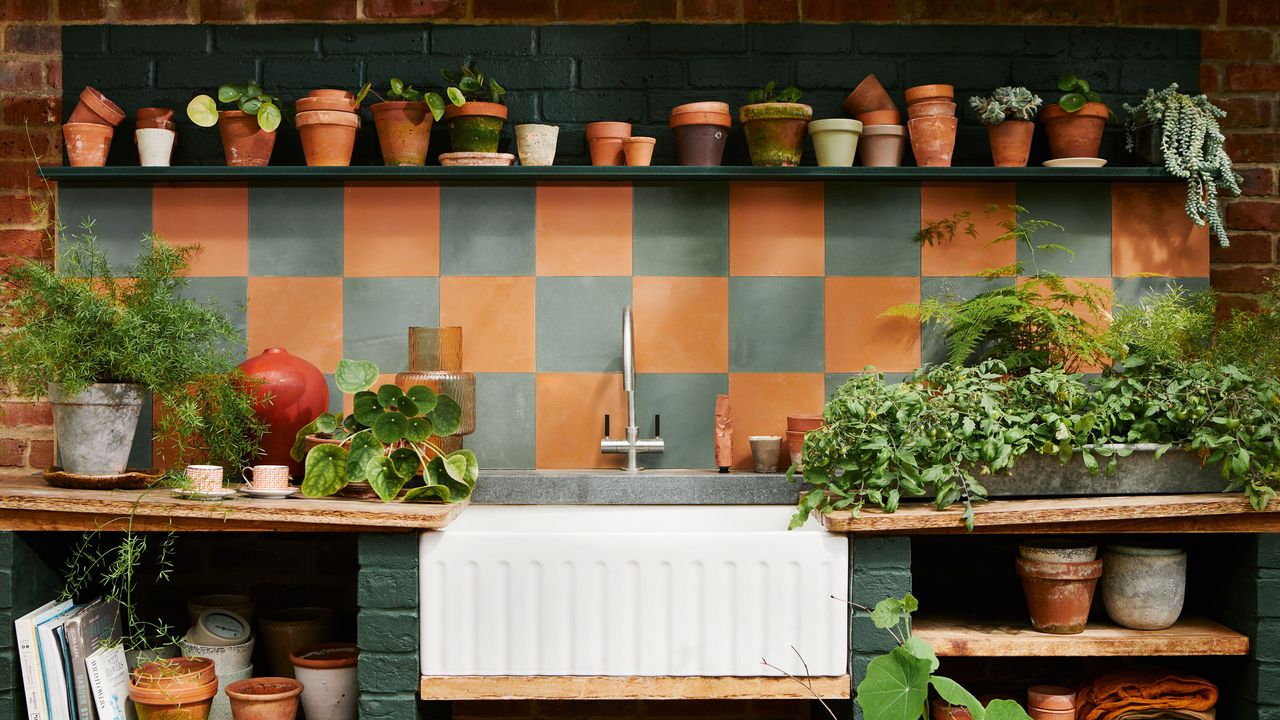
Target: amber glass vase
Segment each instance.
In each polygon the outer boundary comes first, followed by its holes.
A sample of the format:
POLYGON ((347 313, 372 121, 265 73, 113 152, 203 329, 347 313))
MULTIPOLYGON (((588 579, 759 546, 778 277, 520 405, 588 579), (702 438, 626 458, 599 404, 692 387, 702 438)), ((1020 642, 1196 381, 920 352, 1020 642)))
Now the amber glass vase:
POLYGON ((456 432, 446 437, 432 437, 432 441, 448 452, 461 448, 463 436, 473 433, 475 429, 475 374, 462 371, 462 327, 410 327, 409 332, 409 370, 396 374, 396 383, 403 391, 415 385, 424 385, 451 396, 462 407, 461 424, 456 432))

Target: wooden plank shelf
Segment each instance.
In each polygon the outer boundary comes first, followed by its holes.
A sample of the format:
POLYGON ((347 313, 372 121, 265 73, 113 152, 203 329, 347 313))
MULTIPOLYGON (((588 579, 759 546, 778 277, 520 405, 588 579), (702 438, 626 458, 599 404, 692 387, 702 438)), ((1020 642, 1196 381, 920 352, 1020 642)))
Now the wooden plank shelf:
POLYGON ((1109 624, 1090 623, 1082 634, 1056 635, 1034 631, 1026 621, 1015 623, 988 621, 919 618, 914 624, 913 635, 928 640, 939 657, 985 657, 1196 656, 1245 655, 1249 652, 1249 638, 1215 622, 1201 617, 1183 617, 1172 628, 1152 631, 1132 630, 1109 624))
MULTIPOLYGON (((1275 533, 1280 532, 1280 503, 1273 503, 1264 511, 1255 511, 1241 493, 1077 497, 995 500, 974 505, 974 533, 991 534, 1094 533, 1101 532, 1124 533, 1275 533)), ((817 516, 829 532, 876 535, 963 534, 967 532, 962 519, 962 508, 955 507, 940 511, 926 503, 903 504, 892 514, 865 508, 857 519, 847 510, 817 516)))
POLYGON ((449 505, 433 504, 384 503, 374 500, 289 498, 277 501, 236 496, 222 501, 183 500, 173 496, 167 487, 143 491, 62 489, 49 486, 41 478, 27 477, 0 479, 0 531, 40 531, 133 530, 339 532, 405 532, 443 529, 466 508, 467 502, 449 505))
MULTIPOLYGON (((546 700, 707 699, 730 700, 765 699, 813 699, 813 694, 795 680, 784 677, 619 676, 422 676, 419 696, 424 700, 546 700)), ((851 692, 850 675, 807 678, 813 691, 825 699, 849 699, 851 692)))

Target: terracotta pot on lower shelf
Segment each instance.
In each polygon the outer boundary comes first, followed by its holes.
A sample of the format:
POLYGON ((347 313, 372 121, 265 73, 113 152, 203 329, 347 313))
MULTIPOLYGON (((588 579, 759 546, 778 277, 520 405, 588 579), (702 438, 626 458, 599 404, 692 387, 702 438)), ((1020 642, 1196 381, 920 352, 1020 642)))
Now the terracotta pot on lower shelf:
POLYGON ((823 413, 799 413, 787 416, 787 430, 805 432, 817 429, 825 424, 823 413))
POLYGON ((866 167, 897 167, 901 165, 905 153, 906 137, 906 127, 899 125, 864 125, 860 143, 860 154, 861 164, 866 167))
POLYGON ((276 136, 276 131, 265 131, 259 126, 257 116, 239 110, 219 111, 218 127, 223 146, 227 166, 268 166, 276 136))
POLYGON ((452 150, 456 152, 497 153, 502 129, 508 117, 508 108, 500 103, 469 101, 458 107, 448 102, 441 121, 448 123, 452 150))
POLYGON ((627 166, 650 166, 656 143, 656 139, 651 137, 628 137, 622 143, 627 166))
POLYGON ((203 686, 191 688, 174 689, 166 688, 143 688, 129 685, 129 695, 135 706, 138 720, 204 720, 208 718, 213 698, 217 694, 219 683, 216 677, 203 686))
POLYGON ((360 125, 359 115, 349 112, 321 110, 297 113, 295 121, 302 143, 307 166, 349 166, 354 146, 356 133, 360 125))
POLYGON ((1084 157, 1098 157, 1105 124, 1109 116, 1109 110, 1105 104, 1098 102, 1089 102, 1075 112, 1068 112, 1056 103, 1045 106, 1040 116, 1048 141, 1052 159, 1084 157))
POLYGON ((678 161, 681 166, 718 166, 722 164, 724 150, 731 125, 731 117, 726 103, 696 103, 689 106, 724 106, 724 111, 712 110, 682 111, 686 106, 681 106, 673 110, 669 120, 669 124, 675 137, 678 161))
POLYGON ((299 703, 299 697, 303 691, 303 684, 296 679, 281 677, 261 677, 242 680, 230 684, 224 689, 230 701, 231 710, 234 720, 295 720, 299 703))
POLYGON ((176 690, 202 688, 210 682, 216 680, 216 668, 212 659, 200 657, 178 657, 176 658, 146 662, 138 666, 131 675, 130 680, 131 684, 144 689, 176 690))
POLYGON ((428 152, 431 129, 435 121, 426 102, 386 101, 370 105, 385 166, 424 166, 428 152))
POLYGON ((90 86, 86 86, 79 96, 78 102, 68 119, 68 123, 88 123, 99 124, 114 127, 124 120, 126 115, 122 109, 99 91, 90 86))
POLYGON ((1035 126, 1034 122, 1026 120, 1007 119, 1002 122, 987 127, 993 162, 995 167, 1026 167, 1029 157, 1035 126))
POLYGON ((64 142, 68 157, 69 164, 74 167, 100 167, 105 166, 115 127, 106 124, 70 122, 63 125, 64 142))
POLYGON ((1016 570, 1021 579, 1033 628, 1037 631, 1054 634, 1077 634, 1084 631, 1097 582, 1102 573, 1103 561, 1061 563, 1032 560, 1019 557, 1016 561, 1016 570))
POLYGON ((921 167, 950 167, 955 144, 958 119, 954 117, 925 117, 908 120, 909 137, 917 165, 921 167))
POLYGON ((323 607, 297 607, 288 608, 265 614, 259 619, 259 635, 264 647, 266 659, 266 669, 272 676, 293 677, 293 666, 289 658, 296 649, 327 641, 332 631, 334 611, 323 607))
POLYGON ((300 649, 290 656, 296 676, 303 686, 302 701, 304 713, 308 720, 355 720, 358 709, 358 692, 357 673, 358 651, 354 643, 329 643, 300 649))
POLYGON ((972 720, 972 715, 964 706, 951 704, 939 697, 934 697, 930 703, 930 714, 931 720, 972 720))
POLYGON ((753 167, 792 167, 800 164, 807 127, 812 116, 812 107, 801 103, 768 102, 745 105, 738 109, 753 167))

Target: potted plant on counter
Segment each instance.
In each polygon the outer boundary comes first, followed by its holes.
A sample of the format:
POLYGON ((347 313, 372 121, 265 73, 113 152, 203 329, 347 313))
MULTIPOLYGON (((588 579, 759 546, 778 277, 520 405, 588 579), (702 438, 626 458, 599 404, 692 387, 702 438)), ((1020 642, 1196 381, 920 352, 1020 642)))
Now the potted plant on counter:
POLYGON ((812 106, 799 103, 802 93, 797 87, 788 87, 776 91, 776 83, 771 81, 763 88, 751 91, 748 96, 748 104, 741 107, 739 113, 753 167, 778 167, 799 165, 808 124, 813 115, 812 106))
POLYGON ((1240 193, 1240 177, 1234 170, 1232 161, 1225 149, 1225 138, 1217 121, 1227 114, 1202 95, 1190 96, 1179 92, 1176 82, 1161 91, 1150 90, 1137 106, 1126 105, 1126 148, 1144 162, 1164 166, 1169 173, 1187 181, 1186 213, 1198 226, 1207 225, 1223 247, 1229 244, 1219 197, 1224 192, 1237 197, 1240 193))
POLYGON ((218 88, 216 101, 208 95, 198 95, 188 103, 187 113, 192 122, 202 127, 218 125, 227 166, 266 166, 269 162, 276 136, 276 130, 282 121, 279 99, 264 92, 261 86, 253 81, 242 85, 223 85, 218 88), (218 103, 235 105, 235 109, 220 111, 216 107, 218 103))
POLYGON ((1101 96, 1091 88, 1089 83, 1073 74, 1068 74, 1060 78, 1058 86, 1064 93, 1057 103, 1046 106, 1041 114, 1049 144, 1051 157, 1057 160, 1097 159, 1099 154, 1104 127, 1110 115, 1109 109, 1101 100, 1101 96))
POLYGON ((1006 87, 994 89, 992 96, 970 98, 970 103, 987 129, 994 165, 998 167, 1026 167, 1029 156, 1034 129, 1034 118, 1042 103, 1041 99, 1024 87, 1006 87))
POLYGON ((460 425, 462 409, 453 398, 423 385, 404 389, 387 383, 372 392, 379 371, 374 363, 343 359, 336 370, 335 381, 341 392, 355 394, 352 414, 343 416, 325 412, 297 433, 292 457, 306 462, 302 493, 310 498, 334 495, 354 484, 365 485, 384 501, 395 500, 410 481, 416 482, 402 497, 407 502, 459 502, 469 497, 477 479, 479 465, 473 452, 464 449, 446 453, 431 438, 452 434, 460 425))
POLYGON ((425 164, 433 122, 441 119, 446 108, 444 99, 438 93, 420 91, 393 76, 389 82, 389 88, 384 96, 374 93, 381 101, 369 107, 373 116, 384 162, 388 166, 420 166, 425 164))
POLYGON ((454 153, 482 153, 490 155, 497 154, 501 131, 508 117, 508 110, 505 104, 505 90, 494 78, 486 76, 471 67, 464 66, 460 71, 442 71, 442 75, 450 85, 445 91, 450 104, 445 107, 442 120, 449 123, 449 134, 454 153))

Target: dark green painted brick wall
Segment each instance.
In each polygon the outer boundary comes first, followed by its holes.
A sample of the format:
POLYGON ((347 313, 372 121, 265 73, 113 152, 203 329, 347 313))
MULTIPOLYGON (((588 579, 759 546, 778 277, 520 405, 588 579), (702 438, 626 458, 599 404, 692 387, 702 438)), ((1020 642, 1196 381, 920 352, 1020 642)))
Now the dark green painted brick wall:
MULTIPOLYGON (((1185 90, 1198 88, 1200 32, 1192 30, 995 26, 785 25, 439 26, 399 24, 387 25, 141 26, 67 26, 62 30, 64 113, 69 114, 82 87, 94 84, 131 113, 138 107, 157 105, 179 109, 179 137, 174 164, 222 164, 217 130, 195 128, 181 110, 195 93, 212 92, 218 84, 257 79, 291 108, 294 99, 317 87, 357 87, 367 80, 383 86, 393 74, 422 87, 440 87, 440 70, 472 62, 508 87, 512 123, 545 122, 560 125, 560 163, 586 162, 582 125, 595 119, 633 121, 634 133, 658 137, 655 162, 670 162, 675 150, 666 122, 670 107, 691 100, 721 99, 740 106, 747 91, 771 80, 801 86, 817 117, 840 116, 839 103, 865 74, 873 71, 901 104, 903 87, 936 82, 954 83, 960 101, 1003 84, 1027 85, 1052 103, 1058 76, 1071 71, 1089 80, 1118 114, 1122 100, 1136 100, 1145 88, 1177 81, 1185 90)), ((956 164, 989 164, 985 132, 964 105, 956 164)), ((304 164, 296 131, 286 125, 277 142, 273 164, 304 164)), ((367 117, 356 148, 355 164, 381 164, 373 126, 367 117)), ((133 142, 113 142, 111 164, 136 164, 133 142)), ((744 142, 739 132, 732 133, 726 163, 746 164, 744 142)), ((447 138, 438 131, 432 144, 433 155, 447 148, 447 138)), ((1116 142, 1118 127, 1108 133, 1108 146, 1116 142)), ((116 131, 132 135, 130 120, 116 131)), ((1120 155, 1104 146, 1104 157, 1120 155)))
POLYGON ((18 720, 26 717, 25 703, 22 699, 21 678, 16 653, 16 643, 13 620, 54 598, 61 585, 60 577, 47 559, 40 556, 21 534, 4 531, 0 533, 0 720, 18 720))
POLYGON ((419 536, 413 532, 392 534, 362 534, 359 539, 358 622, 360 713, 361 720, 410 720, 418 714, 417 690, 420 674, 418 604, 418 554, 419 536))

